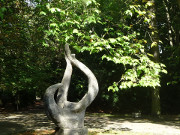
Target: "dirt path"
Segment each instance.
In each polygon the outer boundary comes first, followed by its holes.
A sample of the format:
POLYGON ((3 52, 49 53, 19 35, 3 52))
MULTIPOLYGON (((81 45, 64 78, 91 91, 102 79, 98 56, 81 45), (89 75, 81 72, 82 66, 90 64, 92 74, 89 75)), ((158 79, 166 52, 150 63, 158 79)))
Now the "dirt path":
POLYGON ((85 121, 87 123, 87 127, 90 127, 90 129, 97 128, 101 129, 102 130, 106 130, 127 131, 143 133, 150 133, 153 135, 180 135, 180 119, 176 117, 170 117, 159 119, 153 119, 149 117, 143 118, 133 118, 130 116, 118 116, 104 115, 106 116, 100 115, 99 116, 96 114, 88 114, 85 121), (95 125, 92 124, 94 123, 95 125), (89 121, 91 122, 88 122, 89 121))
MULTIPOLYGON (((148 117, 144 118, 135 119, 130 116, 117 116, 101 114, 89 113, 86 114, 85 122, 85 126, 87 126, 90 131, 96 130, 105 131, 113 130, 120 131, 147 133, 152 133, 152 135, 180 135, 180 119, 176 117, 177 118, 175 118, 156 120, 148 117)), ((0 113, 0 135, 12 135, 19 132, 30 130, 51 130, 54 128, 54 124, 49 121, 48 120, 43 111, 41 110, 41 111, 32 112, 28 112, 6 113, 0 113)))

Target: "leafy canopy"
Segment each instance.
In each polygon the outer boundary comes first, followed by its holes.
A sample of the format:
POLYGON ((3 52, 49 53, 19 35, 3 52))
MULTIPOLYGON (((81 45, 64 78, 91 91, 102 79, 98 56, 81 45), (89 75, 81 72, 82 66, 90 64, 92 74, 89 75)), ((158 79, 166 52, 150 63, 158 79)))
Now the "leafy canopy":
POLYGON ((120 89, 125 89, 138 86, 147 87, 155 87, 160 86, 160 73, 166 73, 165 66, 161 63, 156 63, 152 61, 154 55, 150 54, 149 48, 153 45, 157 45, 159 43, 155 43, 150 40, 150 37, 144 37, 147 29, 152 32, 151 27, 152 19, 154 18, 154 14, 147 9, 154 4, 148 1, 141 4, 137 2, 131 1, 119 5, 117 0, 115 0, 104 2, 104 4, 110 4, 103 7, 103 0, 98 2, 94 0, 65 0, 57 1, 55 0, 51 2, 46 2, 38 4, 36 10, 39 14, 39 18, 38 31, 43 32, 42 42, 43 46, 47 47, 51 49, 58 49, 63 48, 64 43, 68 43, 74 48, 80 52, 87 51, 91 53, 102 53, 102 60, 107 59, 105 60, 111 61, 119 65, 124 65, 124 74, 119 76, 120 79, 107 89, 109 90, 118 91, 120 87, 120 89), (117 6, 119 8, 112 8, 117 6))

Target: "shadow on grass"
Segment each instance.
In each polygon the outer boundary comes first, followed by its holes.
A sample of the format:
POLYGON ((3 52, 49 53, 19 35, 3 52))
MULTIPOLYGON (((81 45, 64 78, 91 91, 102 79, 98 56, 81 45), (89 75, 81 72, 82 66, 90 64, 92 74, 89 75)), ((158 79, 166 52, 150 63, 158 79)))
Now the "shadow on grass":
POLYGON ((96 128, 108 130, 110 129, 112 130, 127 131, 131 131, 132 129, 124 127, 122 127, 122 123, 128 122, 129 123, 149 123, 163 125, 172 127, 176 129, 180 129, 180 116, 163 116, 160 118, 156 118, 149 116, 143 116, 140 118, 133 118, 132 115, 118 115, 106 114, 92 113, 94 114, 87 113, 85 120, 85 123, 88 128, 96 128), (113 126, 108 126, 111 125, 113 126))
MULTIPOLYGON (((132 126, 127 126, 123 124, 125 123, 143 123, 139 125, 144 125, 144 123, 149 123, 170 126, 177 129, 180 129, 180 117, 168 116, 158 119, 148 116, 143 116, 140 118, 134 118, 130 115, 117 115, 98 113, 87 113, 85 117, 85 126, 89 128, 90 129, 96 129, 94 130, 98 132, 100 131, 97 130, 102 129, 100 132, 104 132, 108 132, 112 130, 117 131, 129 133, 127 132, 134 132, 134 127, 132 126)), ((53 130, 55 126, 52 122, 48 121, 48 120, 45 114, 42 109, 42 111, 35 112, 37 111, 31 112, 24 112, 0 114, 0 135, 37 135, 32 133, 36 131, 40 130, 48 132, 53 130), (29 133, 27 134, 14 134, 16 133, 29 133)), ((45 133, 42 135, 51 135, 51 133, 45 133)))
POLYGON ((21 132, 26 130, 24 126, 20 124, 18 124, 14 122, 0 121, 0 128, 1 126, 0 134, 3 135, 14 135, 17 131, 17 129, 20 133, 21 132))
POLYGON ((16 135, 53 135, 56 133, 52 130, 42 130, 40 131, 28 131, 15 134, 16 135))

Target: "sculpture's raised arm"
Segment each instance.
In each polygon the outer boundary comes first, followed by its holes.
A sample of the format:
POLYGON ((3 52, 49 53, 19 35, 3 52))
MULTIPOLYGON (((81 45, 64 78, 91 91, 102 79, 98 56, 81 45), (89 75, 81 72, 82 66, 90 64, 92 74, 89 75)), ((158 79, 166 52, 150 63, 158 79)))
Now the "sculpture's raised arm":
POLYGON ((80 110, 84 109, 89 106, 96 96, 98 92, 99 89, 97 80, 96 78, 90 69, 81 62, 75 58, 75 55, 72 55, 68 44, 65 45, 65 50, 67 57, 73 65, 74 65, 82 71, 88 78, 88 91, 82 99, 75 105, 73 109, 77 111, 80 110))
POLYGON ((62 86, 62 88, 58 90, 57 98, 57 102, 59 106, 63 107, 64 106, 64 102, 67 101, 68 91, 70 84, 72 72, 72 66, 70 61, 67 57, 65 53, 66 67, 63 78, 61 82, 62 86))

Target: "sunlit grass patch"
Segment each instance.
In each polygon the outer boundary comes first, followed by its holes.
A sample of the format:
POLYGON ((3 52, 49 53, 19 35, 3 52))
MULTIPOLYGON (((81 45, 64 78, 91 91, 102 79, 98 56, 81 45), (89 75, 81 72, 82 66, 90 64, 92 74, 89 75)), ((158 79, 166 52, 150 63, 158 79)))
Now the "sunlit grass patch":
POLYGON ((98 132, 95 131, 91 132, 87 135, 155 135, 152 133, 138 133, 127 131, 114 131, 102 132, 98 132))
MULTIPOLYGON (((89 135, 154 135, 154 133, 143 133, 145 132, 141 133, 129 131, 123 131, 109 130, 94 129, 92 130, 90 130, 88 134, 89 135)), ((158 133, 157 135, 159 135, 158 133)))
MULTIPOLYGON (((127 131, 115 131, 113 130, 103 131, 96 129, 98 130, 93 130, 92 132, 92 130, 88 132, 88 135, 153 135, 153 133, 138 133, 127 131)), ((14 134, 17 135, 54 135, 54 130, 41 130, 39 131, 28 131, 20 133, 14 134)))

